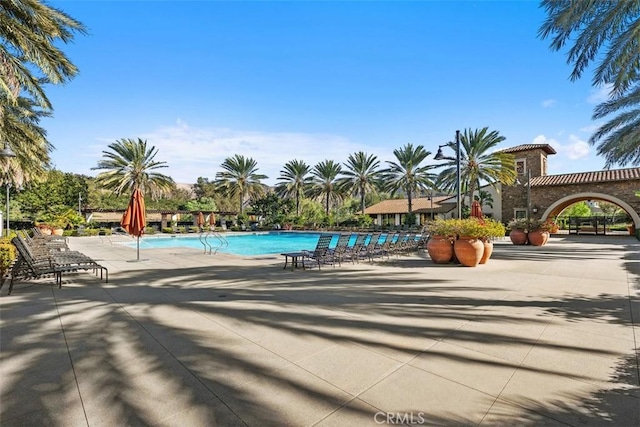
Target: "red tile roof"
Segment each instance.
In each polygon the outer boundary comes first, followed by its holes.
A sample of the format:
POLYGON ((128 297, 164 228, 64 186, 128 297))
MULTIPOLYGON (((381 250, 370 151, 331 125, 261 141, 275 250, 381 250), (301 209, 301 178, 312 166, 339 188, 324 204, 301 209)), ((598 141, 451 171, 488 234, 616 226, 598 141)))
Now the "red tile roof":
POLYGON ((634 168, 610 170, 606 170, 565 174, 534 177, 531 180, 531 186, 543 186, 566 185, 607 182, 635 180, 640 180, 640 168, 634 168))
MULTIPOLYGON (((451 196, 433 196, 433 202, 427 197, 416 198, 412 199, 412 208, 414 212, 432 212, 431 208, 433 205, 433 212, 448 212, 456 205, 454 200, 453 204, 445 202, 451 198, 451 196)), ((408 213, 408 199, 389 199, 366 208, 365 209, 364 213, 369 215, 384 214, 408 213)))
POLYGON ((544 151, 548 154, 556 154, 557 152, 550 145, 546 144, 524 144, 513 147, 507 148, 498 152, 505 153, 512 153, 532 150, 536 149, 540 149, 544 151))

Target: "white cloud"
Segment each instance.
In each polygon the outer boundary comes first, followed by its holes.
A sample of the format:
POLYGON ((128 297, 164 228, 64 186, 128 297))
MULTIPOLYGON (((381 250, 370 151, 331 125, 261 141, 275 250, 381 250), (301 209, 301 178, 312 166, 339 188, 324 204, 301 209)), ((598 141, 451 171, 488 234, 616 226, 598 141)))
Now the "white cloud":
POLYGON ((566 147, 566 154, 571 160, 575 160, 585 158, 589 156, 590 152, 590 147, 588 143, 582 140, 578 137, 574 135, 569 135, 569 143, 566 147))
POLYGON ((214 178, 225 158, 238 154, 255 159, 258 166, 258 172, 269 177, 264 183, 275 184, 284 164, 293 159, 303 160, 312 167, 319 162, 327 159, 342 163, 354 152, 361 151, 378 156, 382 163, 389 158, 389 152, 376 152, 372 147, 355 143, 344 137, 338 135, 283 132, 267 132, 229 129, 225 128, 197 128, 189 126, 185 121, 178 119, 175 125, 168 126, 140 135, 159 150, 156 160, 166 161, 169 167, 162 172, 170 176, 178 183, 194 183, 198 177, 214 178))
POLYGON ((543 100, 541 104, 544 108, 548 108, 551 107, 557 103, 557 101, 553 99, 545 99, 547 100, 543 100))
POLYGON ((594 123, 581 128, 580 127, 580 131, 588 133, 592 133, 599 129, 601 125, 597 123, 594 123))
POLYGON ((569 158, 571 160, 583 159, 589 156, 591 152, 589 144, 575 135, 571 134, 568 138, 568 143, 562 144, 554 139, 541 135, 535 137, 532 142, 534 144, 548 144, 552 146, 560 156, 569 158))
POLYGON ((592 89, 588 97, 587 98, 587 102, 591 104, 598 104, 607 101, 609 98, 613 87, 614 86, 610 84, 606 84, 596 89, 592 89))

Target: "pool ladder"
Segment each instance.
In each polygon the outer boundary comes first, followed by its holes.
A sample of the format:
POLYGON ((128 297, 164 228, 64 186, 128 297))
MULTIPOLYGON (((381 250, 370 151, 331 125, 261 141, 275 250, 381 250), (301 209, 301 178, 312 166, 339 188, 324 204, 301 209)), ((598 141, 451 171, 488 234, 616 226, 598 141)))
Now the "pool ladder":
POLYGON ((213 231, 209 231, 200 233, 200 241, 203 245, 205 254, 216 254, 218 250, 224 247, 228 247, 228 242, 224 236, 217 232, 213 231), (216 239, 217 243, 212 245, 208 240, 210 237, 216 239))

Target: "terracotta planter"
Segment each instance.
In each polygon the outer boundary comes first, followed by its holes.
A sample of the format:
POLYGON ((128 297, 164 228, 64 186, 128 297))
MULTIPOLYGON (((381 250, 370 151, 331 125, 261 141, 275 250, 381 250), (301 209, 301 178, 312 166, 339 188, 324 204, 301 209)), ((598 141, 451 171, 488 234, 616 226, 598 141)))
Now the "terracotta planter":
POLYGON ((63 235, 64 230, 61 228, 55 228, 57 229, 53 229, 51 232, 52 235, 61 236, 63 235))
POLYGON ((484 245, 482 241, 477 238, 473 238, 461 236, 454 243, 454 249, 455 255, 461 265, 469 267, 474 267, 478 265, 484 254, 484 245))
POLYGON ((527 243, 527 234, 526 232, 522 230, 515 229, 510 232, 509 236, 511 240, 514 245, 523 245, 527 243))
POLYGON ((546 231, 536 230, 534 231, 530 231, 528 234, 529 243, 534 246, 540 246, 544 245, 547 241, 549 237, 549 233, 546 231))
POLYGON ((479 264, 484 264, 487 262, 491 255, 493 251, 493 242, 490 240, 486 239, 482 239, 483 247, 484 245, 484 250, 482 258, 480 260, 479 264))
POLYGON ((450 237, 442 236, 432 236, 429 240, 427 244, 427 251, 430 257, 434 263, 441 264, 445 264, 451 262, 454 252, 452 239, 450 237))
POLYGON ((42 234, 45 235, 51 235, 52 233, 51 229, 47 228, 40 228, 42 234))

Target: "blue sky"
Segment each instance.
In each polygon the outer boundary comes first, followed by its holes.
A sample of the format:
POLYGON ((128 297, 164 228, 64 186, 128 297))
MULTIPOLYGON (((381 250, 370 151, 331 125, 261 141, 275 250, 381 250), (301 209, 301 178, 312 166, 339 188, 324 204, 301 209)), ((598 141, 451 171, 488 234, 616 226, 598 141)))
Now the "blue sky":
POLYGON ((298 158, 312 165, 326 159, 344 162, 350 154, 360 150, 376 155, 383 161, 394 160, 393 150, 411 142, 435 153, 439 145, 452 140, 457 129, 490 127, 507 138, 500 148, 529 143, 550 143, 559 153, 549 159, 549 174, 599 170, 605 163, 586 142, 597 124, 590 120, 594 104, 602 100, 604 91, 590 87, 590 74, 573 83, 564 53, 552 52, 536 33, 545 16, 535 1, 314 2, 122 1, 54 1, 50 3, 87 25, 89 33, 63 48, 80 70, 80 75, 66 85, 47 89, 56 112, 43 123, 56 150, 52 154, 54 164, 60 170, 91 175, 106 146, 120 138, 144 138, 159 149, 157 159, 168 163, 167 173, 180 183, 195 182, 198 177, 214 178, 225 158, 237 153, 257 159, 259 172, 269 176, 267 183, 274 184, 285 162, 298 158))

